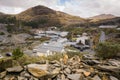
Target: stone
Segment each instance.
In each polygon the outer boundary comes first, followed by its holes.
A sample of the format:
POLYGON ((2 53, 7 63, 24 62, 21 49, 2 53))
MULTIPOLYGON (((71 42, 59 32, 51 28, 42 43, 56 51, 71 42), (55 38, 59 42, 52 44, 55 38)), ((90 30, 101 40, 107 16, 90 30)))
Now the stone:
POLYGON ((83 55, 83 58, 87 60, 90 60, 97 59, 95 56, 90 54, 85 54, 87 55, 83 55))
POLYGON ((94 80, 101 80, 99 76, 97 75, 96 75, 91 79, 94 80))
POLYGON ((63 73, 61 76, 61 80, 65 80, 65 75, 63 73))
POLYGON ((109 63, 113 66, 115 66, 120 67, 120 61, 119 60, 111 59, 107 62, 109 63))
POLYGON ((57 64, 53 64, 53 66, 58 67, 62 66, 60 65, 56 63, 57 64))
POLYGON ((18 73, 24 70, 23 69, 21 66, 14 66, 16 67, 8 68, 5 70, 8 72, 13 72, 17 73, 18 71, 18 73))
POLYGON ((59 68, 54 69, 52 72, 51 71, 48 75, 49 78, 53 78, 57 76, 60 72, 61 69, 59 68))
POLYGON ((99 65, 94 68, 104 71, 112 72, 117 73, 119 73, 120 72, 120 68, 115 66, 111 66, 103 65, 99 65))
POLYGON ((35 64, 29 64, 28 66, 27 64, 28 70, 28 72, 32 74, 34 77, 39 78, 46 76, 48 73, 47 68, 49 67, 47 65, 43 65, 35 64))
POLYGON ((25 71, 24 71, 20 73, 20 76, 28 78, 32 77, 31 76, 31 75, 25 71))
POLYGON ((0 79, 1 79, 5 77, 7 72, 5 71, 4 71, 0 73, 0 79))
POLYGON ((68 74, 67 77, 72 80, 80 80, 80 78, 81 74, 68 74))
POLYGON ((93 66, 94 65, 100 64, 102 63, 97 60, 84 60, 83 62, 86 64, 93 66))
POLYGON ((20 76, 19 77, 18 75, 17 80, 26 80, 28 79, 20 76))
POLYGON ((68 68, 66 68, 65 71, 66 73, 70 74, 71 72, 72 71, 68 68))
POLYGON ((88 77, 91 73, 92 72, 83 72, 86 77, 88 77))
POLYGON ((110 80, 118 80, 116 77, 112 76, 110 76, 110 80))
POLYGON ((80 73, 87 72, 83 69, 76 69, 76 71, 75 69, 76 73, 80 73))

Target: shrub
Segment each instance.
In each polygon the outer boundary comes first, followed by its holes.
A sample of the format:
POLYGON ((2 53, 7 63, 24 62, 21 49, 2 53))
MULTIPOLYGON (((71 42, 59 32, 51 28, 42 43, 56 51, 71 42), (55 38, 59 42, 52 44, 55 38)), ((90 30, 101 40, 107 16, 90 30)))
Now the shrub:
POLYGON ((0 35, 5 35, 5 33, 4 32, 0 32, 0 35))
POLYGON ((117 55, 120 51, 120 44, 116 44, 105 42, 103 43, 99 43, 96 48, 96 52, 97 52, 96 56, 97 56, 104 59, 112 58, 117 56, 117 55))
POLYGON ((18 48, 14 49, 12 53, 13 57, 13 59, 16 59, 14 60, 18 59, 23 56, 23 52, 19 49, 21 48, 18 48))

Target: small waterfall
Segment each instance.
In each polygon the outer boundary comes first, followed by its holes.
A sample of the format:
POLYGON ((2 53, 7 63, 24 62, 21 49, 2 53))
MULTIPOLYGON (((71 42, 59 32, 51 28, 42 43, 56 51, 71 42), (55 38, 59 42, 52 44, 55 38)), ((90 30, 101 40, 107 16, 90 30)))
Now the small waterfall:
POLYGON ((106 38, 105 33, 104 31, 101 31, 101 36, 100 34, 99 42, 105 42, 106 38))

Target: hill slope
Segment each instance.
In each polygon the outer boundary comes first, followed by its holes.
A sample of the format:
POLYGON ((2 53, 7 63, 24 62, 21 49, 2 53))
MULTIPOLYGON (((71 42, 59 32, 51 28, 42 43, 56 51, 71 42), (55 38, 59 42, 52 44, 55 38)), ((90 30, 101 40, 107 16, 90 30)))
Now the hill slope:
POLYGON ((111 14, 101 14, 90 18, 88 19, 92 19, 91 22, 96 22, 97 21, 109 19, 115 18, 117 17, 111 14))
POLYGON ((36 6, 29 9, 21 13, 16 16, 18 20, 19 18, 20 20, 28 22, 31 21, 39 23, 39 26, 52 26, 53 25, 54 26, 59 24, 62 25, 76 24, 80 23, 84 23, 85 21, 85 19, 75 16, 72 16, 68 14, 61 12, 53 10, 44 6, 39 6, 41 5, 37 6, 36 6))

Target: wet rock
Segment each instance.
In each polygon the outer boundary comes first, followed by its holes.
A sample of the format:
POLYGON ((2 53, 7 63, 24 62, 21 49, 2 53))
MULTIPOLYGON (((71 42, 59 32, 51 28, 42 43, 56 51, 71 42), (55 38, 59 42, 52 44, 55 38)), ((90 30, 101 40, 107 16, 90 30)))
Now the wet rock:
POLYGON ((4 78, 5 77, 7 72, 5 71, 3 72, 1 72, 0 75, 0 79, 4 78))
POLYGON ((97 75, 93 77, 92 80, 101 80, 101 78, 97 75))
POLYGON ((81 74, 68 74, 67 77, 72 80, 80 80, 80 78, 81 74))
POLYGON ((24 70, 23 69, 21 66, 14 66, 16 67, 8 68, 5 70, 8 72, 13 72, 17 73, 18 71, 18 73, 24 70))
POLYGON ((110 76, 110 80, 118 80, 116 77, 110 76))

